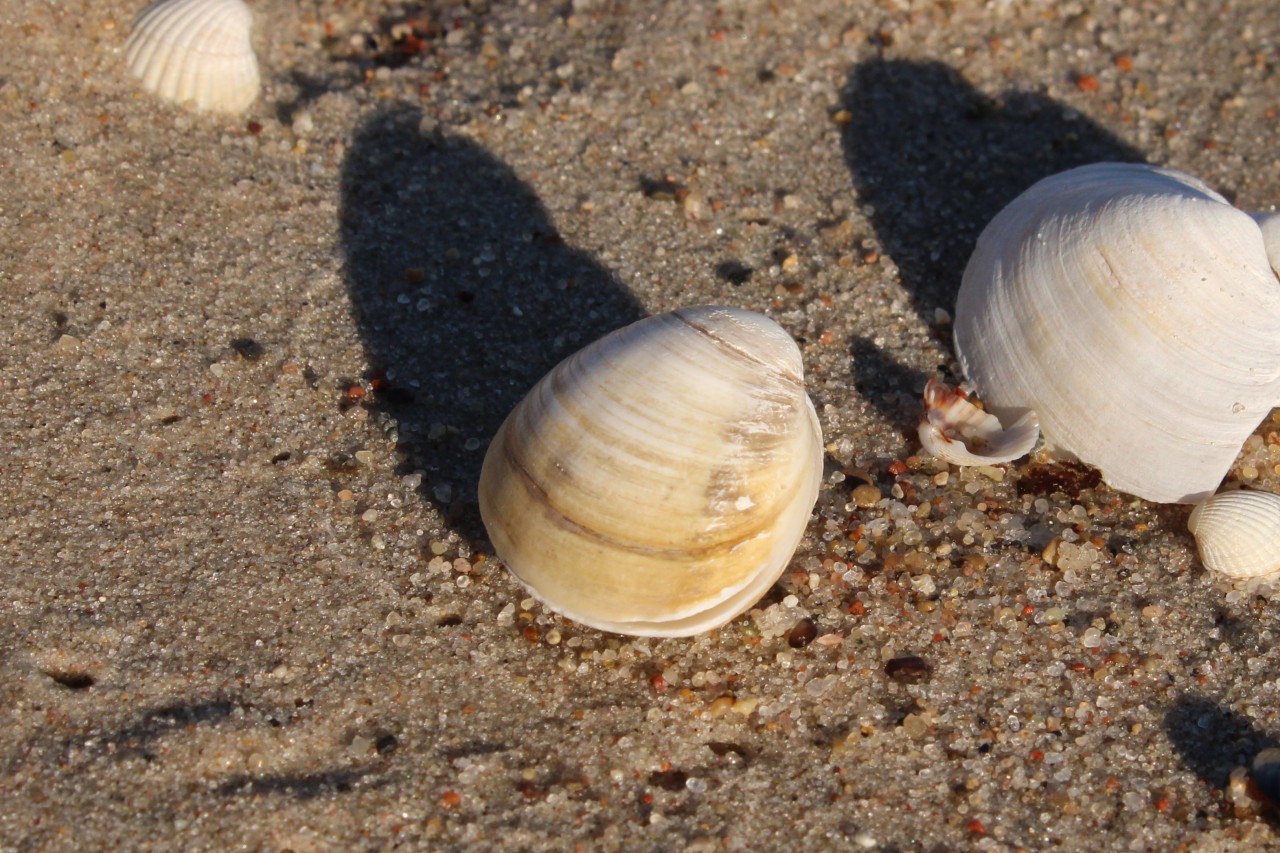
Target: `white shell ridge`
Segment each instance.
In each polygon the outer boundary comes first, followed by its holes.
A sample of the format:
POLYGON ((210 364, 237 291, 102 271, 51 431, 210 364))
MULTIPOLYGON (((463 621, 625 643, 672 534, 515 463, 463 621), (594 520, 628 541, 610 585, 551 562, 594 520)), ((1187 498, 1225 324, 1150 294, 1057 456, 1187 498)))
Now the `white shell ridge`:
POLYGON ((823 446, 817 417, 805 392, 800 351, 784 329, 766 317, 739 309, 705 306, 656 316, 615 331, 565 360, 540 381, 511 413, 491 443, 482 468, 479 493, 481 515, 498 556, 534 595, 563 615, 601 630, 648 636, 688 636, 722 625, 755 603, 783 572, 806 528, 822 477, 823 446))
POLYGON ((193 102, 199 109, 232 113, 242 112, 256 99, 260 85, 258 63, 251 44, 252 14, 243 0, 158 0, 143 10, 136 19, 126 45, 126 64, 132 76, 139 79, 144 89, 164 99, 180 103, 193 102))
POLYGON ((1006 423, 1034 409, 1049 451, 1098 467, 1111 486, 1153 501, 1196 503, 1216 489, 1248 436, 1280 398, 1280 288, 1257 223, 1198 180, 1167 168, 1102 162, 1043 179, 1010 204, 985 228, 965 272, 957 303, 954 337, 962 368, 992 413, 1006 423))
POLYGON ((1188 521, 1188 527, 1195 537, 1202 563, 1210 570, 1236 579, 1268 576, 1280 573, 1280 495, 1265 492, 1240 490, 1221 493, 1207 499, 1193 510, 1188 521))
POLYGON ((954 389, 931 377, 924 390, 924 412, 918 427, 918 434, 924 450, 947 463, 963 466, 1000 464, 1012 461, 1030 452, 1039 438, 1039 426, 1034 412, 1027 412, 1007 429, 993 416, 969 402, 967 389, 954 389))

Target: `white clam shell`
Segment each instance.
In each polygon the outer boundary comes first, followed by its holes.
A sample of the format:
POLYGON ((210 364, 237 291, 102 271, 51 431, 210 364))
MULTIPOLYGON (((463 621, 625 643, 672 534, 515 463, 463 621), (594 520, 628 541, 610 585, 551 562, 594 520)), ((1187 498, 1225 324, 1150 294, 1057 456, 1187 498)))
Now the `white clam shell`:
POLYGON ((1027 412, 1007 429, 992 415, 968 401, 966 389, 953 389, 935 379, 929 379, 924 392, 925 409, 918 428, 918 434, 925 451, 948 463, 963 466, 1000 464, 1010 462, 1030 452, 1039 437, 1039 425, 1033 412, 1027 412))
POLYGON ((1202 563, 1209 569, 1232 578, 1254 578, 1280 573, 1280 495, 1265 492, 1240 490, 1221 493, 1207 499, 1193 510, 1188 521, 1188 527, 1195 537, 1202 563))
POLYGON ((964 276, 957 303, 955 341, 962 368, 992 413, 1006 423, 1032 409, 1038 416, 1047 449, 1097 467, 1112 487, 1158 502, 1196 503, 1215 490, 1250 434, 1280 398, 1280 290, 1257 223, 1198 180, 1170 169, 1106 162, 1079 168, 1042 180, 1010 204, 984 230, 964 276))
POLYGON ((537 384, 507 418, 490 445, 483 464, 479 490, 481 515, 498 556, 535 596, 563 615, 601 630, 644 636, 688 636, 722 625, 755 603, 783 572, 807 525, 822 477, 823 444, 816 415, 805 392, 801 352, 785 331, 766 317, 739 309, 705 306, 652 317, 611 333, 562 362, 537 384))
POLYGON ((192 102, 202 110, 236 113, 245 110, 256 98, 260 87, 258 63, 251 45, 252 13, 242 0, 159 0, 142 11, 136 19, 126 45, 126 65, 132 75, 140 80, 144 89, 164 99, 180 103, 192 102))
POLYGON ((1280 275, 1280 213, 1253 213, 1252 217, 1258 225, 1262 234, 1265 248, 1273 271, 1280 275))

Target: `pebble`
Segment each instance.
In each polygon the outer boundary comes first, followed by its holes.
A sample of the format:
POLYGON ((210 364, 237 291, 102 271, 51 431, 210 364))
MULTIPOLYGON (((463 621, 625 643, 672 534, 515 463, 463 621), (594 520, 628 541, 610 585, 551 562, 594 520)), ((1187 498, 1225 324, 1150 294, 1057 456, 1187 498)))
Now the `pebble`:
POLYGON ((73 353, 79 350, 80 342, 78 338, 69 334, 62 334, 54 342, 53 348, 56 352, 63 353, 73 353))
POLYGON ((810 617, 803 617, 787 633, 786 639, 791 648, 802 648, 808 646, 817 636, 817 626, 810 617))
POLYGON ((915 739, 919 739, 923 737, 927 734, 929 727, 929 723, 923 716, 916 714, 908 714, 903 720, 902 727, 909 737, 915 739))
POLYGON ((806 683, 804 689, 807 696, 813 699, 817 699, 823 696, 830 691, 833 686, 838 682, 840 676, 834 675, 812 679, 806 683))
POLYGON ((932 666, 922 657, 910 655, 893 658, 887 661, 884 667, 885 674, 893 681, 904 684, 913 684, 927 682, 932 674, 932 666))
POLYGON ((881 500, 882 496, 880 491, 876 486, 869 484, 860 484, 851 491, 851 500, 860 508, 867 508, 874 507, 881 500))

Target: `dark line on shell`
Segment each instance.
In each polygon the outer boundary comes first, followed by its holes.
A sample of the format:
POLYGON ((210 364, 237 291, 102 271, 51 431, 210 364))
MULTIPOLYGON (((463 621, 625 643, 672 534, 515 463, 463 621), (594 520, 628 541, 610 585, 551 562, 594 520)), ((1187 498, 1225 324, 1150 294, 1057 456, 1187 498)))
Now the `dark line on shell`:
POLYGON ((804 388, 803 378, 778 369, 774 364, 764 361, 748 350, 734 344, 722 336, 715 333, 709 329, 692 321, 686 317, 683 309, 671 312, 676 318, 690 328, 716 342, 747 361, 758 365, 789 382, 804 388))

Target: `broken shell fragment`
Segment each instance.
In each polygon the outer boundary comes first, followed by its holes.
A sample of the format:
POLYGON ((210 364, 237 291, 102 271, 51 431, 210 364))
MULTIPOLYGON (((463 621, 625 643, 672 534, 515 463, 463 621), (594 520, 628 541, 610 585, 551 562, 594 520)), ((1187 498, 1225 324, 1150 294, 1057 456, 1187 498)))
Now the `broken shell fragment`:
POLYGON ((1039 425, 1033 412, 1026 412, 1006 430, 998 419, 970 402, 965 387, 954 389, 932 377, 926 385, 924 393, 924 412, 918 427, 919 439, 927 452, 948 463, 963 466, 1000 464, 1012 461, 1030 452, 1038 439, 1039 425))
POLYGON ((1280 399, 1280 289, 1259 224, 1200 181, 1174 170, 1143 165, 1099 163, 1045 178, 1016 199, 987 226, 966 269, 957 302, 954 343, 963 369, 992 414, 1003 420, 1033 409, 1039 418, 1046 448, 1060 458, 1075 459, 1098 468, 1110 486, 1158 502, 1196 503, 1216 490, 1246 439, 1280 399))
POLYGON ((507 418, 487 450, 479 485, 480 512, 497 554, 521 583, 553 610, 597 629, 642 636, 688 636, 723 625, 756 602, 784 571, 807 526, 822 477, 823 446, 817 416, 805 392, 801 352, 785 330, 764 316, 735 308, 704 306, 652 317, 613 332, 562 362, 537 384, 507 418))
POLYGON ((1265 492, 1240 490, 1220 493, 1209 498, 1194 509, 1189 517, 1188 526, 1195 538, 1202 563, 1210 570, 1234 579, 1252 578, 1280 574, 1280 495, 1265 492))
POLYGON ((232 113, 242 112, 256 99, 260 85, 258 63, 251 44, 252 14, 243 0, 158 0, 138 14, 126 45, 126 65, 131 75, 140 80, 144 89, 164 99, 179 103, 192 102, 198 109, 232 113))

